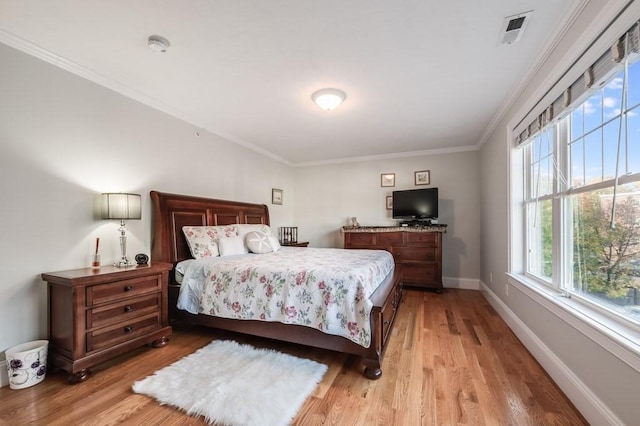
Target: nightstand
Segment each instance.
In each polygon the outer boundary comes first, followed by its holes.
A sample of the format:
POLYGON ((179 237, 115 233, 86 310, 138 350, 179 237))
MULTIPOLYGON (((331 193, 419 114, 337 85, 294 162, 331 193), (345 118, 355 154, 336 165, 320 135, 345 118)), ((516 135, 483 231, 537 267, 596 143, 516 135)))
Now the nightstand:
POLYGON ((302 242, 282 242, 283 241, 280 242, 281 246, 296 247, 307 247, 309 243, 308 241, 302 242))
POLYGON ((168 263, 153 263, 149 265, 120 268, 113 266, 104 266, 97 270, 89 268, 47 273, 42 274, 42 278, 48 284, 48 325, 50 361, 52 366, 69 372, 68 381, 76 384, 87 379, 91 373, 89 368, 146 344, 158 347, 165 346, 172 331, 169 325, 167 292, 169 275, 172 265, 168 263))

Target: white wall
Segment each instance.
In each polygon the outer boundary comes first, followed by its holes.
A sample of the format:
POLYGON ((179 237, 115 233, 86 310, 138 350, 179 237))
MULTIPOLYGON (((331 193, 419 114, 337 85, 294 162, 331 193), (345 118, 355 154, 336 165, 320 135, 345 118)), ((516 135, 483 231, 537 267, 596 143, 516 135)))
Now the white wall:
MULTIPOLYGON (((590 422, 594 424, 637 424, 640 417, 637 395, 640 395, 640 373, 591 339, 583 332, 564 321, 541 302, 540 298, 532 297, 520 288, 509 286, 510 292, 506 293, 509 252, 509 153, 511 148, 509 131, 573 62, 577 53, 585 49, 622 5, 622 1, 592 1, 586 2, 582 11, 527 86, 523 90, 480 152, 480 170, 482 210, 481 229, 481 254, 482 278, 488 297, 518 335, 590 422)), ((639 2, 634 3, 635 12, 626 15, 637 20, 639 2)))
POLYGON ((463 152, 319 166, 299 168, 295 170, 294 226, 299 226, 299 240, 308 240, 313 247, 343 247, 343 236, 339 229, 348 223, 349 218, 355 216, 361 225, 396 225, 390 210, 386 210, 386 196, 391 195, 393 190, 413 189, 431 187, 439 187, 439 223, 448 224, 447 231, 443 238, 443 276, 456 280, 465 279, 478 280, 480 271, 479 255, 480 249, 480 195, 478 159, 478 151, 463 152), (414 186, 414 171, 429 170, 431 181, 430 186, 414 186), (381 173, 396 173, 396 187, 380 187, 381 173))
POLYGON ((108 263, 119 258, 117 223, 95 219, 93 213, 95 199, 100 192, 133 192, 143 194, 143 215, 141 221, 128 221, 128 253, 150 253, 151 229, 149 191, 153 190, 269 204, 273 227, 292 222, 292 203, 276 206, 270 204, 272 186, 291 194, 293 169, 215 136, 37 59, 0 44, 0 196, 0 357, 10 346, 46 336, 46 286, 39 278, 40 273, 88 266, 96 237, 101 237, 102 261, 108 263))

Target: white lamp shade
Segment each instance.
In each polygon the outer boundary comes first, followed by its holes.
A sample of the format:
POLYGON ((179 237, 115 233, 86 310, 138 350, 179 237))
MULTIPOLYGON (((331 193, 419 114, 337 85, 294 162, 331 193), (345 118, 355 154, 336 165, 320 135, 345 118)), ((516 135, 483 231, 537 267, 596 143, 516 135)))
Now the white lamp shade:
POLYGON ((141 197, 139 194, 117 193, 103 193, 101 202, 102 208, 102 219, 116 219, 120 220, 129 219, 141 219, 141 197))
POLYGON ((319 90, 313 93, 311 97, 314 102, 322 109, 327 111, 331 111, 340 105, 346 98, 346 93, 338 89, 328 88, 319 90))

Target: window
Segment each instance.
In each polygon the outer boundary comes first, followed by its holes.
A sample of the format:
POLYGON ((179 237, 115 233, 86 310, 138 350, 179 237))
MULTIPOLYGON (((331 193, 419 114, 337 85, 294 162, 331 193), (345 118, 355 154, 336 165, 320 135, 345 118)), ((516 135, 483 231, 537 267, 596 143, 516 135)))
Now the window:
POLYGON ((611 315, 640 325, 640 63, 636 54, 632 54, 616 68, 606 74, 575 102, 569 104, 558 119, 550 120, 549 114, 537 120, 534 137, 525 138, 522 150, 524 184, 523 208, 525 235, 524 269, 527 276, 555 289, 566 293, 611 315))
POLYGON ((536 136, 526 149, 527 163, 527 180, 525 208, 528 234, 527 243, 527 271, 536 277, 550 283, 552 278, 552 199, 556 192, 554 188, 554 172, 557 168, 555 158, 556 151, 554 147, 555 139, 554 135, 550 134, 552 129, 548 129, 536 136))

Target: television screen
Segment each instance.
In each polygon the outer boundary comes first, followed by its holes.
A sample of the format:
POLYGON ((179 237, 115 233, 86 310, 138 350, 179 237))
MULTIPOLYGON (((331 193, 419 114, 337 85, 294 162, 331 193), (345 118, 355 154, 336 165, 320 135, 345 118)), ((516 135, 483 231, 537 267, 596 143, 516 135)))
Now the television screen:
POLYGON ((394 219, 410 219, 425 220, 438 218, 438 188, 427 188, 425 189, 406 190, 398 191, 393 191, 393 198, 392 215, 394 219))

